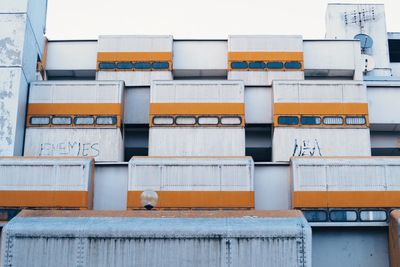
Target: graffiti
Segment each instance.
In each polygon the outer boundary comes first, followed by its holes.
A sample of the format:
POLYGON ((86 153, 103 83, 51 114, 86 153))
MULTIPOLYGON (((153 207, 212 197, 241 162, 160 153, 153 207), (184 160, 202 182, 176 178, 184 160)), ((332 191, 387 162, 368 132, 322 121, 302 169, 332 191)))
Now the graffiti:
POLYGON ((322 156, 320 147, 317 139, 314 139, 313 143, 308 140, 302 140, 298 142, 298 141, 299 140, 295 139, 294 147, 293 156, 322 156))
POLYGON ((65 142, 55 143, 44 143, 40 144, 40 151, 39 156, 89 156, 96 157, 100 154, 99 143, 85 143, 70 141, 65 142))

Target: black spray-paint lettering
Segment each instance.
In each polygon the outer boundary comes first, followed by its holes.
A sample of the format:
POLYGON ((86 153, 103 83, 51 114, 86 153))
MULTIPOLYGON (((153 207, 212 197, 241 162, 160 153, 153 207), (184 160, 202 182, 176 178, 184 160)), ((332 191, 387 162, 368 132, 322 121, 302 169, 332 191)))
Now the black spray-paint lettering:
POLYGON ((44 143, 40 144, 40 149, 39 156, 56 156, 60 155, 79 156, 89 156, 96 157, 100 155, 100 150, 99 143, 82 143, 74 141, 67 141, 69 142, 51 143, 44 143))
POLYGON ((322 156, 321 150, 317 139, 314 139, 314 142, 310 142, 309 140, 301 140, 299 143, 297 139, 295 139, 294 146, 293 156, 322 156))

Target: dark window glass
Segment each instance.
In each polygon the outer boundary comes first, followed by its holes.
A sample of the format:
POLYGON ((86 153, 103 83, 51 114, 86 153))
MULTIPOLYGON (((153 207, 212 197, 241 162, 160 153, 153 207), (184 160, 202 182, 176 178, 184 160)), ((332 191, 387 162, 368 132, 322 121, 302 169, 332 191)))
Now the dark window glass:
POLYGON ((306 125, 318 125, 322 122, 321 121, 320 117, 316 117, 308 116, 306 117, 301 117, 301 124, 306 125))
POLYGON ((270 69, 282 69, 284 65, 283 64, 282 62, 268 62, 267 64, 267 68, 270 69))
POLYGON ((118 63, 117 64, 117 68, 120 69, 133 69, 134 66, 132 62, 120 62, 118 63))
POLYGON ((116 68, 116 64, 113 62, 102 62, 100 63, 99 64, 99 69, 114 69, 116 68))
POLYGON ((149 62, 139 62, 135 63, 135 68, 138 69, 150 69, 152 68, 152 64, 149 62))
POLYGON ((300 122, 299 121, 298 117, 294 116, 279 116, 278 119, 278 124, 283 125, 296 125, 300 122))
POLYGON ((285 64, 285 68, 288 69, 301 69, 302 66, 300 62, 294 61, 289 61, 291 62, 286 62, 285 64))
POLYGON ((264 62, 260 61, 255 61, 257 62, 250 62, 249 64, 249 68, 252 69, 263 69, 267 66, 266 65, 264 62))
POLYGON ((323 222, 327 221, 328 217, 328 215, 326 211, 324 210, 302 210, 304 216, 308 222, 323 222))
POLYGON ((244 61, 240 61, 236 62, 231 62, 231 68, 234 69, 247 69, 248 67, 248 63, 244 61))
POLYGON ((330 211, 330 220, 333 222, 352 222, 357 221, 357 212, 353 210, 334 210, 330 211))
POLYGON ((154 62, 153 64, 153 68, 156 69, 168 69, 169 67, 169 62, 154 62))
POLYGON ((389 48, 390 62, 400 62, 400 40, 396 39, 397 40, 390 39, 388 40, 389 48))

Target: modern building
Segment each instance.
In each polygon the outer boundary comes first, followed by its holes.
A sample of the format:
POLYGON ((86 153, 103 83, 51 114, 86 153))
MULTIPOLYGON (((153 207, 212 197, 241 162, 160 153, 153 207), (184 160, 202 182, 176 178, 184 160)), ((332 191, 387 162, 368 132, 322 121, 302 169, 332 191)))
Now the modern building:
POLYGON ((1 0, 0 7, 0 214, 3 220, 2 262, 4 266, 25 266, 28 262, 36 265, 87 266, 138 266, 147 264, 173 266, 300 266, 400 266, 399 214, 394 210, 400 207, 400 33, 387 33, 384 4, 329 4, 326 13, 326 37, 310 41, 299 35, 234 35, 222 40, 182 40, 167 36, 101 36, 96 40, 47 40, 44 36, 47 0, 1 0), (156 237, 160 240, 145 248, 138 243, 124 243, 125 238, 151 240, 156 237), (50 211, 25 211, 8 222, 23 208, 54 210, 50 211), (63 246, 68 247, 71 257, 62 258, 63 246), (96 211, 53 211, 62 209, 92 210, 96 211), (39 258, 44 251, 55 256, 39 258), (145 253, 147 257, 135 258, 135 253, 145 253), (198 255, 189 254, 195 249, 200 250, 198 255), (175 241, 184 237, 193 241, 175 241), (153 211, 133 211, 146 208, 153 211))

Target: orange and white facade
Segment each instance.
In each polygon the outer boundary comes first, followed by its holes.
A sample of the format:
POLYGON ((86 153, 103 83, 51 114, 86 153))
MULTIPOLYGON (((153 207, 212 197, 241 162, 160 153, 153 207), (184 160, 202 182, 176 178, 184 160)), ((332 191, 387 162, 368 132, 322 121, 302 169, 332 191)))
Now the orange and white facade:
POLYGON ((291 167, 292 207, 297 209, 308 208, 393 208, 400 207, 400 180, 398 175, 400 170, 400 159, 387 157, 293 157, 291 160, 291 167))
POLYGON ((25 157, 2 157, 0 160, 0 208, 5 209, 37 208, 64 209, 91 209, 93 205, 94 165, 94 160, 90 158, 59 157, 55 158, 25 157))
POLYGON ((293 156, 370 156, 371 152, 369 122, 368 117, 368 104, 366 88, 361 82, 351 81, 274 81, 273 86, 273 122, 274 128, 272 142, 273 151, 272 155, 273 161, 287 161, 293 156))
POLYGON ((94 82, 44 82, 32 83, 29 97, 24 155, 29 156, 86 156, 93 157, 98 161, 123 161, 123 141, 121 127, 123 116, 123 105, 124 87, 123 82, 98 81, 94 82))
POLYGON ((245 209, 254 208, 254 163, 251 157, 220 157, 216 158, 212 157, 133 157, 129 163, 128 191, 127 202, 128 209, 139 209, 143 208, 140 200, 140 196, 143 191, 150 190, 157 192, 158 196, 157 208, 221 208, 225 209, 240 208, 245 209))

